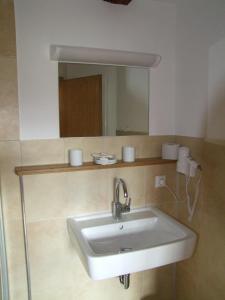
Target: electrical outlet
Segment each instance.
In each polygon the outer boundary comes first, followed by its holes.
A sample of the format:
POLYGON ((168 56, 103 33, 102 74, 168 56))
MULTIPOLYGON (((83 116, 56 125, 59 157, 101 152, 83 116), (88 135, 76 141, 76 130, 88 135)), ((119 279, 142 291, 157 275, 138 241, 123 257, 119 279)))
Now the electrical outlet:
POLYGON ((164 175, 160 176, 155 176, 155 188, 157 188, 164 187, 166 184, 166 176, 164 175))

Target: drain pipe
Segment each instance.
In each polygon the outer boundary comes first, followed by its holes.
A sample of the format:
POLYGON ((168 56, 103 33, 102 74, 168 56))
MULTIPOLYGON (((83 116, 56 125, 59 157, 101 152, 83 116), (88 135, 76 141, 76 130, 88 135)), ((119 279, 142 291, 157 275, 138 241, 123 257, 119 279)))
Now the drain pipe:
POLYGON ((120 283, 124 286, 124 289, 128 289, 130 285, 130 274, 127 274, 119 276, 120 283))
MULTIPOLYGON (((124 289, 128 289, 130 285, 130 274, 123 274, 125 275, 120 275, 119 278, 120 283, 123 285, 124 285, 124 289)), ((119 253, 120 253, 132 251, 132 248, 128 247, 121 247, 119 253)))

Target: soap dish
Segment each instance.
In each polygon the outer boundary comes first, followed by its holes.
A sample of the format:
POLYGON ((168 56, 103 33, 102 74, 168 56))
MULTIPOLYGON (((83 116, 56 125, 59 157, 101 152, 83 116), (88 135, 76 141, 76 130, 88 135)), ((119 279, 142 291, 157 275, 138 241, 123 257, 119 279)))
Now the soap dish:
POLYGON ((108 165, 117 163, 117 160, 115 155, 104 153, 93 153, 92 155, 94 163, 102 165, 108 165))

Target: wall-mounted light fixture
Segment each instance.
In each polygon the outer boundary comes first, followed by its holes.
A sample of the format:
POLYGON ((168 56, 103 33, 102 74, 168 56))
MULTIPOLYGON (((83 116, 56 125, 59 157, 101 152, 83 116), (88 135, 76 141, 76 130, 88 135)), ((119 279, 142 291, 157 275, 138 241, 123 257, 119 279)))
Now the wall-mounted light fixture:
POLYGON ((56 45, 50 45, 50 59, 54 61, 64 62, 81 63, 110 65, 131 66, 141 67, 152 68, 157 67, 161 60, 161 56, 157 54, 145 53, 139 52, 135 52, 116 50, 103 49, 82 47, 64 46, 56 45))

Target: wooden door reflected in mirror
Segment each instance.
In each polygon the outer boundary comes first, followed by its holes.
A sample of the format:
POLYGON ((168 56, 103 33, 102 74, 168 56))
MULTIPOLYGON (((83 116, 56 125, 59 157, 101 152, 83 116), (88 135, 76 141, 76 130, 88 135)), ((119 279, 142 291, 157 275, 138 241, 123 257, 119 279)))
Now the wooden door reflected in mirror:
POLYGON ((59 100, 60 122, 60 137, 74 137, 78 136, 81 137, 102 136, 102 75, 96 75, 92 76, 84 77, 72 79, 59 79, 59 100))

